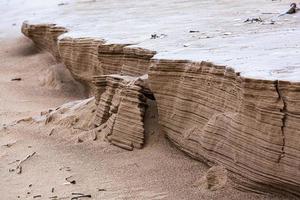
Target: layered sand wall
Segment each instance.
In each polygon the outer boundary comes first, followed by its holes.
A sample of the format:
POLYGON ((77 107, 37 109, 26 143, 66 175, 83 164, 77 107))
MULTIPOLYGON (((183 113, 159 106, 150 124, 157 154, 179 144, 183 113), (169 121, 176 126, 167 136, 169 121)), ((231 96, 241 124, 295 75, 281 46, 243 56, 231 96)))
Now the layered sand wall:
POLYGON ((155 96, 159 114, 159 122, 163 131, 177 147, 192 156, 209 164, 217 164, 225 166, 231 172, 231 177, 238 182, 241 186, 251 190, 284 191, 300 195, 300 87, 299 83, 250 79, 242 77, 232 69, 205 62, 195 62, 184 60, 159 60, 151 59, 156 52, 138 48, 132 48, 128 45, 106 44, 104 40, 100 40, 89 38, 57 38, 67 30, 52 24, 32 25, 24 23, 21 31, 38 45, 37 46, 50 52, 70 70, 74 78, 87 85, 95 96, 98 105, 95 126, 110 126, 107 136, 109 140, 116 145, 129 149, 136 147, 140 148, 144 142, 142 121, 145 107, 144 95, 151 93, 155 96), (149 74, 149 80, 138 78, 145 74, 149 74), (121 76, 106 76, 116 74, 121 76))

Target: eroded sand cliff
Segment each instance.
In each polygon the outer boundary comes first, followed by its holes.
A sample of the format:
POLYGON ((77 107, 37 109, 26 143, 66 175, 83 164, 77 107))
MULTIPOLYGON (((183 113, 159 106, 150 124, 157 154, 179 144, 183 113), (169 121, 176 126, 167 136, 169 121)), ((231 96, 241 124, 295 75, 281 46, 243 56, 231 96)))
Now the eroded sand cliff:
POLYGON ((146 49, 127 47, 127 45, 107 44, 102 40, 87 38, 58 38, 66 29, 52 24, 32 25, 25 22, 22 27, 22 32, 35 42, 37 46, 50 52, 58 59, 62 61, 76 79, 85 84, 92 94, 96 95, 96 101, 98 105, 94 125, 100 127, 107 123, 108 130, 107 138, 116 144, 124 148, 141 147, 144 142, 142 119, 144 114, 144 95, 154 95, 158 107, 159 121, 163 131, 173 143, 193 157, 208 163, 222 165, 230 172, 230 176, 244 187, 251 190, 284 191, 300 195, 300 159, 299 155, 300 147, 300 130, 298 126, 300 117, 300 84, 284 81, 259 80, 242 77, 232 69, 206 62, 194 62, 186 60, 165 60, 151 59, 155 53, 146 49), (126 123, 135 124, 135 132, 130 128, 123 133, 119 132, 126 129, 126 123), (144 74, 149 74, 149 80, 142 78, 144 74))

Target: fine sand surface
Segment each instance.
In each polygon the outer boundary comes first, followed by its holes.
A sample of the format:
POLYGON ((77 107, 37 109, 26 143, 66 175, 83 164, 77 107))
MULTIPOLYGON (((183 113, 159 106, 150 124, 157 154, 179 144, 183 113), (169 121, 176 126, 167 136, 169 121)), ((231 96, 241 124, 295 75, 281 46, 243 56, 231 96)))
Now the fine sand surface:
MULTIPOLYGON (((0 120, 1 124, 0 137, 0 199, 10 200, 19 199, 51 199, 48 197, 58 197, 52 199, 71 199, 73 193, 80 193, 93 195, 91 199, 237 199, 291 199, 293 198, 277 195, 248 193, 234 189, 232 184, 228 181, 223 187, 213 191, 209 190, 203 177, 209 169, 206 165, 190 158, 171 145, 160 132, 156 122, 157 116, 155 105, 151 103, 146 115, 146 127, 147 143, 142 150, 127 151, 111 145, 99 138, 95 142, 88 136, 84 137, 84 132, 63 129, 50 135, 53 125, 36 124, 30 117, 37 116, 43 111, 60 106, 65 103, 80 99, 85 99, 84 90, 79 84, 74 81, 62 65, 56 63, 50 54, 38 51, 30 41, 24 38, 19 38, 1 42, 0 53, 0 120), (37 153, 22 163, 22 173, 18 174, 16 160, 21 160, 34 152, 37 153), (65 178, 71 176, 77 184, 66 184, 65 178), (21 81, 11 81, 12 78, 21 78, 21 81), (82 138, 78 143, 78 136, 82 138), (21 119, 25 120, 13 123, 21 119)), ((89 106, 93 107, 93 100, 89 106)), ((222 180, 227 177, 218 177, 222 180)), ((216 176, 223 176, 217 173, 216 176)))

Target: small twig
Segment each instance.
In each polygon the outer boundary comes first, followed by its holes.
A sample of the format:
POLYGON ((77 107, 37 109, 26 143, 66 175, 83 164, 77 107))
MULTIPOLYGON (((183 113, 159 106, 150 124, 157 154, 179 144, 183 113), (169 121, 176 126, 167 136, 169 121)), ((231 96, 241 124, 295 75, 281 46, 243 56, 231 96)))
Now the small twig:
POLYGON ((66 169, 66 171, 71 171, 71 168, 69 167, 62 167, 58 170, 62 171, 60 170, 66 169))
POLYGON ((92 138, 94 142, 95 141, 97 140, 97 131, 95 130, 92 131, 93 136, 92 138))
POLYGON ((41 195, 37 195, 33 196, 33 198, 39 198, 43 196, 41 195))
POLYGON ((33 152, 33 153, 28 155, 22 160, 21 160, 17 166, 18 167, 19 166, 24 162, 35 155, 36 153, 37 152, 33 152))
POLYGON ((17 172, 17 174, 21 174, 22 172, 22 168, 21 164, 25 162, 27 160, 32 157, 37 153, 35 152, 31 153, 33 154, 27 155, 27 157, 20 161, 19 162, 16 168, 17 172))
POLYGON ((74 200, 86 197, 86 198, 90 198, 93 196, 89 195, 81 195, 79 196, 70 198, 72 199, 70 200, 74 200))
POLYGON ((16 142, 17 141, 10 143, 9 143, 2 146, 7 146, 5 147, 9 148, 15 144, 16 142))
POLYGON ((11 81, 21 81, 23 79, 21 78, 15 78, 11 79, 11 81))
POLYGON ((54 133, 55 129, 53 128, 48 135, 50 136, 54 133))

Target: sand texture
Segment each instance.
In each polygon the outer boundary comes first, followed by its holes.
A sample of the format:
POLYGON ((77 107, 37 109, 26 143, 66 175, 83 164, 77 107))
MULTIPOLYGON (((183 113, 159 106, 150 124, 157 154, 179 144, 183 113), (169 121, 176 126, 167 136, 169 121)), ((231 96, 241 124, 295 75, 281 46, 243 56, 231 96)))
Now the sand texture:
POLYGON ((184 60, 170 60, 150 59, 156 53, 146 49, 125 47, 127 45, 105 44, 104 40, 63 38, 57 42, 57 31, 66 29, 52 25, 31 25, 25 22, 22 27, 22 32, 36 43, 38 47, 45 49, 61 59, 76 80, 83 82, 96 97, 96 101, 98 105, 95 123, 100 127, 107 120, 108 138, 114 143, 118 143, 125 148, 140 147, 143 143, 143 126, 141 122, 143 117, 143 98, 138 97, 142 93, 143 87, 132 85, 125 92, 121 90, 126 84, 121 76, 126 75, 134 79, 149 73, 149 83, 145 90, 150 89, 154 96, 158 107, 159 121, 163 131, 176 146, 190 155, 211 165, 216 164, 224 166, 230 173, 230 177, 246 189, 276 192, 287 192, 300 195, 300 156, 300 127, 298 126, 300 118, 300 84, 286 81, 280 81, 260 80, 242 77, 232 69, 206 62, 195 62, 184 60), (126 133, 119 132, 126 127, 125 123, 138 123, 133 132, 130 128, 126 133), (119 78, 102 75, 121 74, 119 78), (130 120, 126 122, 126 115, 130 115, 130 120))
POLYGON ((95 125, 104 132, 106 137, 111 143, 123 148, 130 150, 134 148, 142 148, 144 141, 144 117, 146 106, 146 98, 142 92, 142 87, 138 85, 139 80, 131 80, 123 76, 103 75, 105 76, 95 77, 95 82, 97 89, 97 95, 101 97, 96 101, 97 107, 95 118, 95 125))
POLYGON ((204 161, 220 164, 224 166, 235 175, 234 179, 246 187, 253 189, 264 189, 264 184, 267 190, 283 190, 294 193, 299 194, 300 179, 299 166, 299 137, 300 131, 298 126, 299 122, 299 114, 300 85, 296 83, 258 80, 242 78, 232 71, 221 66, 215 66, 209 63, 195 63, 187 61, 159 60, 151 68, 149 75, 151 89, 155 95, 158 107, 160 122, 162 129, 173 142, 181 149, 196 158, 204 161))

